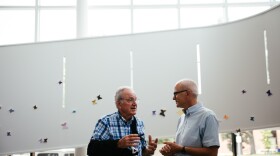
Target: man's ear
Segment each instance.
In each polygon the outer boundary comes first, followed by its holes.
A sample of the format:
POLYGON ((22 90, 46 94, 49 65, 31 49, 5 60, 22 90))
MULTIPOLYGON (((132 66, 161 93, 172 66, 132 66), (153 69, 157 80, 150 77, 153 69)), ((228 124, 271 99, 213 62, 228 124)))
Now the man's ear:
POLYGON ((121 102, 119 101, 116 102, 116 106, 119 110, 121 107, 121 102))

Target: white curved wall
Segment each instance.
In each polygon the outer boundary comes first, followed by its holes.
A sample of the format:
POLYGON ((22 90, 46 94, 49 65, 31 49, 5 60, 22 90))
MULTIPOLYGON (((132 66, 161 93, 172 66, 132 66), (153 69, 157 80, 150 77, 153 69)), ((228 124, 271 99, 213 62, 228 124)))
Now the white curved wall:
POLYGON ((131 68, 133 68, 133 85, 141 101, 139 105, 138 116, 144 120, 147 134, 155 136, 174 136, 178 117, 178 110, 172 100, 174 82, 182 78, 191 78, 197 81, 197 44, 200 48, 201 74, 202 93, 199 98, 205 106, 215 111, 221 123, 220 132, 280 126, 280 76, 279 72, 280 46, 280 6, 260 15, 233 23, 204 28, 188 29, 131 35, 45 43, 31 44, 0 47, 0 69, 1 73, 0 80, 0 154, 6 154, 18 152, 26 152, 58 148, 83 146, 87 145, 96 122, 101 116, 116 110, 113 100, 114 92, 119 85, 131 85, 131 68), (268 60, 270 79, 270 84, 267 84, 264 32, 266 30, 267 38, 268 60), (61 86, 57 82, 63 79, 63 57, 66 57, 66 81, 61 86), (166 118, 159 115, 160 109, 167 109, 166 118), (97 100, 97 104, 93 106, 92 102, 98 95, 102 96, 103 100, 97 100), (63 87, 65 87, 65 106, 63 109, 63 87), (133 52, 133 67, 131 67, 130 53, 133 52), (271 90, 272 96, 266 96, 266 90, 271 90), (67 123, 67 129, 61 127, 62 123, 67 123), (40 139, 48 139, 47 143, 41 143, 40 139), (246 95, 241 93, 243 89, 247 91, 246 95), (157 115, 153 115, 151 111, 156 111, 157 115), (33 110, 35 104, 39 109, 33 110), (10 114, 9 109, 16 110, 10 114), (7 136, 7 132, 11 132, 11 136, 7 136), (223 119, 226 114, 229 119, 223 119), (254 121, 249 120, 254 116, 254 121))

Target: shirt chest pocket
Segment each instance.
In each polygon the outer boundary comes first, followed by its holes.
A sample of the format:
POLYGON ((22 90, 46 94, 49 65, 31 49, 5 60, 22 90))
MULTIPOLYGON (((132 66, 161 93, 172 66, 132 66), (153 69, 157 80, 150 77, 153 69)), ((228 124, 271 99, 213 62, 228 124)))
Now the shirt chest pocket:
POLYGON ((120 139, 125 136, 130 134, 130 128, 127 126, 120 127, 118 126, 111 126, 109 129, 110 138, 114 140, 120 139))
POLYGON ((196 126, 194 127, 190 127, 186 129, 185 129, 183 137, 185 139, 183 139, 186 144, 189 145, 196 147, 201 147, 201 140, 198 127, 196 126))

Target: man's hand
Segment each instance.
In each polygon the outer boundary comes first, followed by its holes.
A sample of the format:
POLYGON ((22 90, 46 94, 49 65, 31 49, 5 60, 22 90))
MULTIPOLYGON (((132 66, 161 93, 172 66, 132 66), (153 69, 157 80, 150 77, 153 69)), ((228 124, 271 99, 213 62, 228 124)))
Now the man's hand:
POLYGON ((140 136, 139 138, 138 134, 131 134, 126 136, 125 136, 118 141, 118 148, 125 148, 133 146, 138 146, 140 141, 140 136))
POLYGON ((157 147, 158 139, 157 138, 154 140, 152 140, 152 136, 150 135, 147 137, 149 138, 148 143, 148 145, 145 151, 144 150, 144 155, 153 155, 157 147))
POLYGON ((169 156, 174 154, 180 152, 180 151, 183 147, 179 145, 174 142, 173 143, 171 142, 164 142, 165 146, 160 150, 160 153, 165 156, 169 156))

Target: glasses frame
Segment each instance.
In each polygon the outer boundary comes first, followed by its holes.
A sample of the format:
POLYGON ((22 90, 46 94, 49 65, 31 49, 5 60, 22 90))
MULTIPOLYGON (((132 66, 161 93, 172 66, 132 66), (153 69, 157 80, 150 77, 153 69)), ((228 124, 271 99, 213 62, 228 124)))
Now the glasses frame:
POLYGON ((184 92, 188 91, 189 90, 180 90, 182 91, 177 91, 173 93, 174 97, 178 94, 184 92))
POLYGON ((129 103, 138 103, 139 101, 139 99, 129 98, 120 98, 120 100, 124 100, 129 103))

